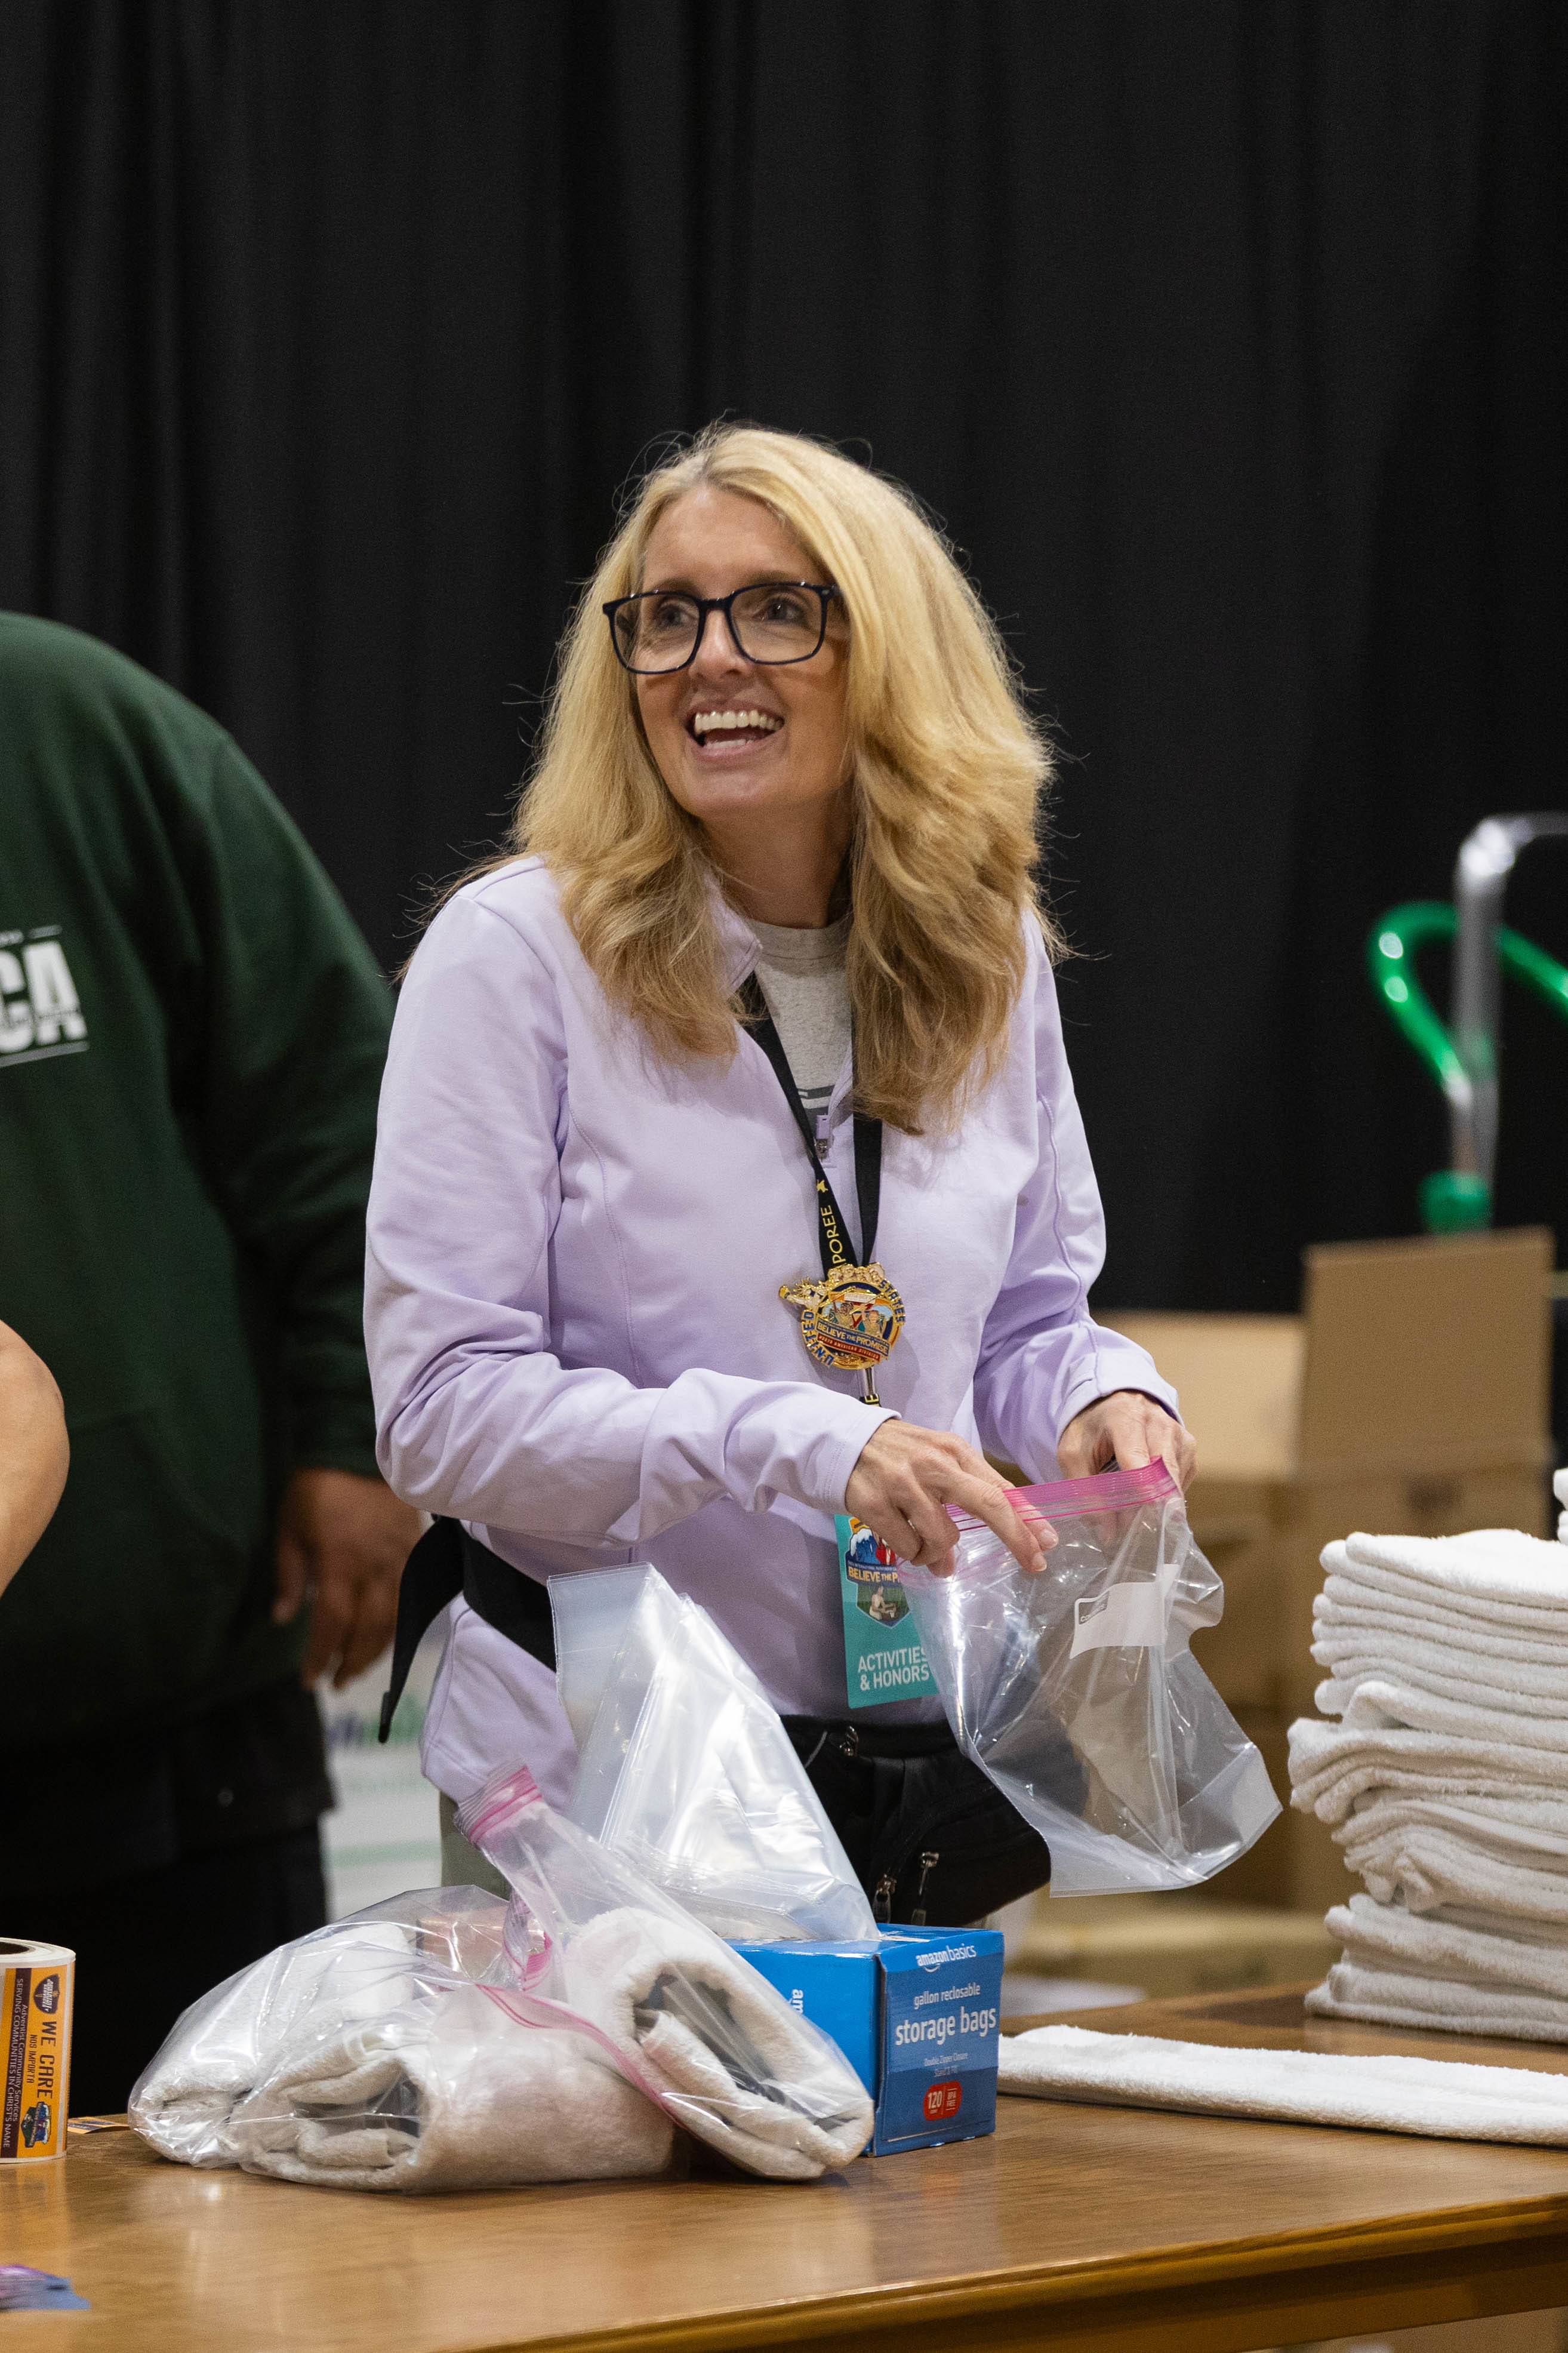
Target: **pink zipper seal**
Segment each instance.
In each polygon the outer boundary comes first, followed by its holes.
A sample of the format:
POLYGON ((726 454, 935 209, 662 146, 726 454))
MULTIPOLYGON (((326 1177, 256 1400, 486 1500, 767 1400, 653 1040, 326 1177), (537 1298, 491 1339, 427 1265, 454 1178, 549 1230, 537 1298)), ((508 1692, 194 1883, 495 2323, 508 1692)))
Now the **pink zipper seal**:
MULTIPOLYGON (((1117 1470, 1075 1480, 1039 1483, 1006 1489, 1007 1501, 1026 1525, 1131 1508, 1141 1504, 1181 1498, 1181 1487, 1161 1458, 1148 1465, 1132 1471, 1117 1470)), ((948 1506, 950 1514, 963 1534, 986 1526, 979 1516, 948 1506)))
POLYGON ((531 1769, 522 1765, 500 1778, 491 1777, 473 1799, 458 1806, 458 1825, 470 1842, 479 1846, 484 1833, 544 1802, 531 1769), (470 1817, 469 1803, 477 1809, 470 1817))
MULTIPOLYGON (((478 1982, 477 1989, 521 2026, 580 2034, 604 2052, 616 2072, 679 2124, 680 2116, 663 2085, 595 2022, 566 2004, 530 1989, 549 1969, 552 1955, 548 1940, 543 1953, 531 1954, 521 1967, 521 1985, 510 1989, 478 1982)), ((491 1778, 476 1796, 471 1818, 467 1804, 458 1808, 458 1820, 465 1836, 478 1846, 487 1833, 543 1804, 542 1796, 530 1769, 522 1765, 509 1773, 491 1778)), ((516 1967, 521 1958, 508 1940, 508 1957, 516 1967)))

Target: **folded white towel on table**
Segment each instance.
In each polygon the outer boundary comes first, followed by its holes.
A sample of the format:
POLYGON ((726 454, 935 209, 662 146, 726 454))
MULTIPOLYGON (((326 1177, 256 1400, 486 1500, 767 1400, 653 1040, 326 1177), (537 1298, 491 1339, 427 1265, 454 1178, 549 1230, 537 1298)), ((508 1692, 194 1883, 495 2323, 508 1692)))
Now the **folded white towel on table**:
POLYGON ((1432 1731, 1501 1746, 1526 1745, 1531 1750, 1553 1752, 1568 1762, 1568 1715, 1527 1715, 1500 1706, 1475 1704, 1427 1692, 1389 1672, 1344 1686, 1331 1680, 1321 1684, 1313 1696, 1321 1714, 1340 1716, 1350 1728, 1394 1727, 1432 1731))
POLYGON ((1388 1638, 1440 1644, 1445 1651, 1458 1651, 1463 1660, 1489 1660, 1560 1667, 1563 1658, 1564 1630, 1531 1632, 1495 1626, 1489 1620, 1452 1612, 1440 1604, 1397 1603, 1386 1595, 1374 1595, 1331 1572, 1313 1603, 1314 1635, 1360 1630, 1380 1641, 1388 1638))
POLYGON ((461 1986, 428 2002, 338 2032, 276 2061, 267 2083, 233 2111, 224 2135, 233 2160, 247 2169, 301 2182, 370 2189, 435 2191, 562 2180, 645 2177, 661 2172, 669 2161, 675 2135, 668 2116, 624 2079, 581 2035, 516 2023, 478 1986, 461 1986))
POLYGON ((1375 1896, 1385 1902, 1398 1899, 1415 1912, 1461 1903, 1529 1919, 1560 1922, 1568 1884, 1568 1802, 1521 1795, 1444 1797, 1375 1790, 1363 1791, 1333 1833, 1352 1871, 1365 1874, 1375 1896))
POLYGON ((1568 2002, 1534 1990, 1510 1991, 1460 1979, 1442 1979, 1342 1961, 1332 1966, 1324 1983, 1311 1989, 1304 2000, 1309 2012, 1464 2035, 1568 2043, 1568 2002))
POLYGON ((1462 2138, 1552 2145, 1568 2144, 1568 2078, 1531 2071, 1423 2059, 1236 2049, 1055 2026, 1002 2038, 999 2084, 1004 2092, 1097 2104, 1163 2108, 1462 2138))
POLYGON ((871 2137, 874 2112, 864 2088, 836 2046, 794 2012, 752 1968, 695 1921, 679 1923, 666 1915, 626 1906, 594 1917, 565 1944, 560 1961, 570 2004, 599 2026, 631 2063, 646 2071, 689 2129, 752 2171, 777 2179, 811 2179, 854 2158, 871 2137))
POLYGON ((1528 1944, 1560 1946, 1564 1942, 1560 1924, 1534 1919, 1470 1903, 1457 1902, 1445 1905, 1434 1913, 1421 1916, 1434 1917, 1488 1935, 1528 1944))
POLYGON ((1542 1941, 1476 1929, 1447 1917, 1414 1914, 1398 1905, 1356 1893, 1346 1905, 1331 1907, 1324 1923, 1329 1935, 1342 1944, 1344 1961, 1372 1969, 1393 1969, 1399 1973, 1551 1996, 1568 2004, 1568 1951, 1560 1936, 1542 1941))
POLYGON ((1341 1841, 1375 1837, 1417 1826, 1443 1829, 1501 1860, 1568 1873, 1568 1796, 1542 1798, 1511 1793, 1508 1796, 1468 1794, 1462 1797, 1431 1796, 1373 1789, 1359 1795, 1340 1833, 1341 1841))
POLYGON ((1560 1546, 1514 1530, 1481 1530, 1452 1537, 1373 1536, 1357 1533, 1324 1549, 1323 1567, 1369 1597, 1382 1597, 1417 1613, 1436 1607, 1448 1620, 1477 1620, 1495 1634, 1504 1630, 1550 1638, 1568 1626, 1568 1564, 1560 1546))
POLYGON ((1526 1799, 1549 1802, 1568 1796, 1568 1752, 1500 1737, 1463 1737, 1442 1731, 1357 1723, 1342 1725, 1303 1717, 1290 1725, 1288 1737, 1292 1806, 1331 1823, 1344 1820, 1359 1798, 1368 1791, 1397 1792, 1414 1798, 1526 1799))
POLYGON ((1415 1824, 1369 1835, 1358 1834, 1359 1816, 1353 1816, 1333 1834, 1343 1849, 1347 1869, 1362 1878, 1372 1895, 1384 1905, 1402 1904, 1415 1914, 1462 1904, 1482 1907, 1493 1915, 1568 1931, 1568 1874, 1500 1858, 1496 1852, 1436 1824, 1415 1824))
MULTIPOLYGON (((1352 1695, 1362 1683, 1391 1676, 1429 1694, 1508 1715, 1568 1717, 1568 1664, 1551 1665, 1516 1659, 1502 1661, 1468 1652, 1458 1646, 1356 1629, 1344 1631, 1319 1620, 1310 1653, 1315 1661, 1331 1670, 1333 1690, 1352 1695)), ((1342 1714, 1342 1701, 1332 1712, 1342 1714)))

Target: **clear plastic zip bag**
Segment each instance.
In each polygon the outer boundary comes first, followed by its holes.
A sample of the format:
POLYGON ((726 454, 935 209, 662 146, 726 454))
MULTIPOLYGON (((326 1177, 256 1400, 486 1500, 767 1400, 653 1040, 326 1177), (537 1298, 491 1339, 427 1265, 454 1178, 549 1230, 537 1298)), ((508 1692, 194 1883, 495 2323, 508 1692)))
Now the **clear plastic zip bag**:
POLYGON ((581 1767, 567 1812, 574 1822, 641 1871, 724 1938, 761 1942, 802 1938, 874 1943, 877 1932, 871 1908, 776 1712, 755 1677, 700 1605, 676 1594, 654 1568, 633 1567, 552 1577, 560 1694, 577 1740, 581 1767))
POLYGON ((775 2179, 811 2179, 855 2157, 872 2135, 872 2105, 858 2075, 830 2038, 795 2011, 747 1962, 645 1875, 545 1804, 525 1767, 495 1775, 458 1812, 463 1831, 509 1879, 519 1899, 508 1914, 508 1944, 517 1975, 509 2000, 519 2015, 584 2030, 601 2039, 632 2083, 677 2123, 749 2171, 775 2179))
POLYGON ((541 1946, 522 1911, 475 1888, 447 1888, 405 1894, 285 1945, 218 1986, 184 2013, 133 2089, 129 2109, 134 2128, 165 2157, 205 2168, 233 2167, 316 2186, 410 2192, 468 2189, 541 2181, 649 2176, 668 2167, 675 2141, 668 2116, 630 2082, 618 2059, 587 2021, 532 2020, 519 1989, 541 1946))
POLYGON ((1222 1583, 1190 1535, 1178 1483, 1159 1461, 1146 1469, 1009 1491, 1020 1517, 1050 1523, 1058 1540, 1038 1574, 1023 1571, 985 1525, 963 1514, 954 1570, 948 1577, 904 1566, 900 1572, 956 1740, 1049 1846, 1052 1894, 1152 1891, 1200 1884, 1241 1856, 1281 1810, 1262 1760, 1188 1649, 1191 1632, 1221 1618, 1222 1583))

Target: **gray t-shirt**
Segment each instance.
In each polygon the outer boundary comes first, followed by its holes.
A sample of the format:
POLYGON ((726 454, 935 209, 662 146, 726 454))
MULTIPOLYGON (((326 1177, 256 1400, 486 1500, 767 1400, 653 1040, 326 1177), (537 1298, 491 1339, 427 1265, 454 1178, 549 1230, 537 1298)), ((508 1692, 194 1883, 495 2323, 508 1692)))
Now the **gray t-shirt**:
POLYGON ((751 921, 750 927, 760 945, 756 975, 806 1111, 821 1133, 822 1122, 850 1048, 851 1027, 846 957, 850 919, 848 915, 824 928, 796 929, 751 921))

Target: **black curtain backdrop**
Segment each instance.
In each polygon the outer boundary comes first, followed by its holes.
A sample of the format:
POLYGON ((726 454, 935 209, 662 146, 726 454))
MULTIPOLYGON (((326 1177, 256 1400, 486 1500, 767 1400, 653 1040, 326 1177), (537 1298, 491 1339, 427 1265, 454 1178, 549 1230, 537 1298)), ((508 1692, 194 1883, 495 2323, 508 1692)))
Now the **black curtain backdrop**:
MULTIPOLYGON (((1051 850, 1054 898, 1080 955, 1061 978, 1073 1056, 1108 1208, 1107 1304, 1289 1310, 1306 1240, 1414 1230, 1415 1183, 1447 1158, 1440 1102, 1369 997, 1362 944, 1376 914, 1402 897, 1445 896, 1458 839, 1485 813, 1565 804, 1563 142, 1565 26, 1560 0, 1005 0, 605 5, 577 0, 9 0, 0 15, 0 601, 97 632, 182 687, 231 727, 302 824, 388 965, 408 950, 416 896, 500 834, 563 615, 609 525, 616 489, 651 440, 726 411, 844 439, 919 490, 963 550, 1064 749, 1051 850)), ((1568 1225, 1564 1026, 1518 1001, 1508 1012, 1500 1218, 1568 1225)), ((1517 882, 1511 920, 1568 958, 1565 853, 1543 848, 1517 882)))

